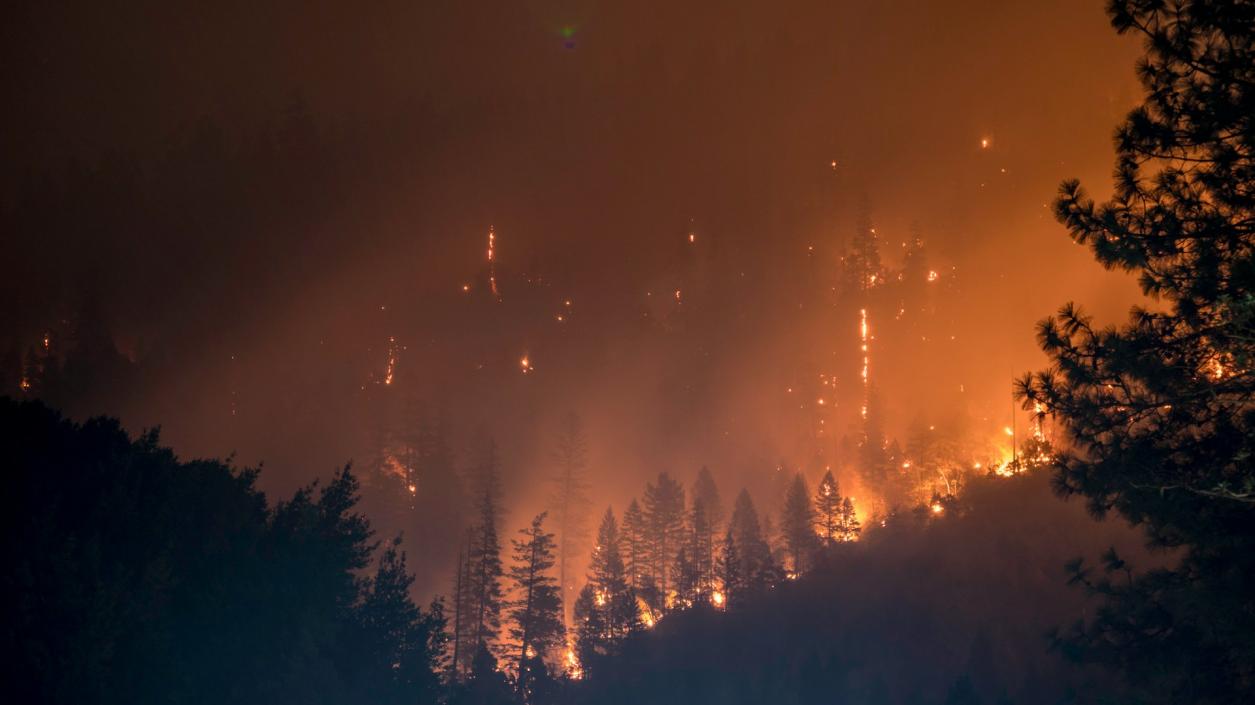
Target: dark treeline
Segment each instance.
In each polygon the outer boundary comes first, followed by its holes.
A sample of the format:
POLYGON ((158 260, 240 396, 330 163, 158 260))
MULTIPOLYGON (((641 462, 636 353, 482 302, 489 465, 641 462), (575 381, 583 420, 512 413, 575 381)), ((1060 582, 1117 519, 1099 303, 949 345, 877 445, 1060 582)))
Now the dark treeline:
POLYGON ((254 488, 256 473, 214 461, 181 462, 150 433, 132 440, 113 421, 97 419, 78 426, 38 403, 0 400, 0 455, 8 488, 3 498, 5 607, 3 645, 6 690, 14 702, 117 703, 156 702, 430 702, 439 691, 437 672, 444 657, 445 619, 441 602, 421 610, 410 600, 411 575, 395 543, 375 539, 368 521, 356 510, 358 483, 347 468, 274 504, 254 488))
POLYGON ((5 619, 6 678, 25 702, 705 702, 808 702, 822 696, 849 702, 942 702, 954 686, 1011 702, 1051 702, 1091 682, 1045 650, 1044 632, 1078 610, 1082 595, 1063 586, 1061 566, 1076 548, 1132 538, 1114 529, 1096 538, 1091 524, 1066 505, 1038 502, 1045 475, 989 480, 946 504, 944 521, 928 508, 892 515, 865 537, 830 476, 810 493, 798 477, 780 510, 776 533, 744 491, 725 509, 710 473, 703 468, 688 491, 664 472, 646 486, 643 502, 631 501, 622 523, 607 509, 594 536, 588 573, 573 607, 575 627, 568 636, 558 586, 556 541, 542 512, 506 546, 497 533, 502 510, 496 457, 490 447, 471 475, 476 511, 461 550, 448 611, 443 600, 418 608, 400 542, 378 537, 357 507, 359 484, 349 469, 273 504, 254 488, 256 473, 215 461, 180 462, 152 433, 130 440, 112 420, 71 423, 37 402, 5 401, 0 448, 12 491, 6 494, 6 590, 17 597, 5 619))

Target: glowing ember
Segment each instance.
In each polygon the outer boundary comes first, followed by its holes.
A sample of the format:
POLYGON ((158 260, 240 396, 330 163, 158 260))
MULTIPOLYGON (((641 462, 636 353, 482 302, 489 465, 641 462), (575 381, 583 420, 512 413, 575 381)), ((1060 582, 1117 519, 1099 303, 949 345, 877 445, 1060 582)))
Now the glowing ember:
POLYGON ((397 347, 395 337, 389 336, 388 340, 387 357, 383 382, 386 385, 391 385, 394 380, 395 372, 397 361, 397 347))
POLYGON ((944 511, 944 506, 939 502, 933 502, 930 506, 931 512, 936 515, 942 514, 944 511))
POLYGON ((726 599, 724 593, 720 591, 713 591, 710 596, 710 600, 713 605, 718 608, 722 608, 724 606, 726 599))
POLYGON ((500 296, 495 275, 495 232, 491 225, 488 235, 487 259, 489 266, 489 278, 490 288, 495 298, 500 299, 500 296))
POLYGON ((523 374, 529 374, 535 370, 532 364, 528 355, 524 355, 520 360, 520 364, 521 370, 523 374))

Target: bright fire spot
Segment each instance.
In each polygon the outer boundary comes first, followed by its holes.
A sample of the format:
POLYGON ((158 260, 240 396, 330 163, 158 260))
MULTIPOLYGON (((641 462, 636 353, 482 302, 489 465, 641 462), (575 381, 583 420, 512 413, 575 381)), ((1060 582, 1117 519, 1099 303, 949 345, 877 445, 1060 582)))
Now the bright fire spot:
POLYGON ((691 232, 688 236, 688 240, 691 244, 695 242, 695 234, 691 232))
POLYGON ((939 502, 933 502, 930 507, 931 512, 934 514, 941 514, 945 511, 943 505, 939 502))
POLYGON ((864 390, 864 402, 861 408, 861 414, 862 418, 866 419, 868 413, 866 400, 869 388, 869 373, 870 357, 868 351, 869 329, 867 310, 864 308, 860 310, 860 332, 861 350, 863 354, 862 363, 861 374, 864 390))
POLYGON ((930 270, 927 276, 927 280, 930 282, 935 282, 939 277, 938 273, 934 270, 930 270))
POLYGON ((647 628, 653 628, 656 623, 656 619, 650 606, 646 603, 644 599, 638 596, 637 599, 637 607, 641 620, 642 625, 647 628))
POLYGON ((681 300, 681 290, 677 288, 674 292, 674 297, 677 302, 681 300))
POLYGON ((1014 432, 1012 428, 1008 426, 1009 427, 1004 427, 1004 431, 1005 435, 1009 436, 1013 436, 1014 432))
POLYGON ((463 292, 469 292, 471 288, 469 284, 463 284, 461 288, 463 292))
POLYGON ((711 603, 715 606, 720 608, 724 606, 726 599, 722 591, 715 591, 711 593, 711 603))
POLYGON ((573 648, 569 645, 566 649, 564 657, 564 663, 568 676, 575 680, 583 679, 583 671, 578 659, 573 648))
POLYGON ((411 495, 415 495, 417 491, 417 487, 415 484, 411 483, 407 486, 407 488, 411 495))
POLYGON ((987 149, 992 145, 992 140, 987 137, 982 137, 980 143, 981 149, 987 149))
POLYGON ((525 355, 521 358, 520 363, 521 371, 525 374, 531 373, 534 369, 531 363, 529 356, 525 355))
POLYGON ((32 387, 30 380, 24 377, 19 381, 19 386, 22 391, 29 391, 32 387))

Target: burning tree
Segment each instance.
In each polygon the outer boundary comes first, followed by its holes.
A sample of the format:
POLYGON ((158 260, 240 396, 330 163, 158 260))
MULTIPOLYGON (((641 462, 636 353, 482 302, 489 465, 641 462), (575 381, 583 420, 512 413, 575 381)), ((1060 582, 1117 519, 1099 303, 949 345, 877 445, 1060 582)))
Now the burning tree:
POLYGON ((563 605, 564 623, 569 613, 568 596, 574 578, 570 566, 573 557, 587 538, 590 501, 588 497, 589 486, 585 474, 587 459, 587 446, 580 417, 572 413, 564 418, 554 458, 558 471, 552 480, 553 490, 550 502, 557 525, 559 583, 563 605))
POLYGON ((545 670, 544 655, 564 643, 565 628, 562 616, 562 602, 557 581, 549 572, 555 564, 554 550, 555 544, 554 535, 545 531, 543 525, 547 514, 542 512, 533 519, 529 527, 519 530, 523 539, 513 539, 514 563, 509 574, 518 597, 512 604, 510 611, 511 626, 509 635, 518 645, 517 674, 516 685, 520 692, 526 692, 536 673, 545 670))
POLYGON ((649 483, 646 488, 645 499, 645 521, 650 558, 651 572, 655 584, 645 586, 644 591, 648 592, 652 588, 658 591, 653 603, 664 611, 667 607, 669 585, 668 581, 675 555, 682 540, 685 501, 683 487, 664 472, 659 474, 656 483, 649 483))
POLYGON ((613 512, 608 508, 601 522, 590 562, 590 573, 588 581, 576 603, 576 648, 582 668, 595 671, 599 660, 614 652, 626 637, 640 628, 636 597, 627 580, 627 574, 622 555, 622 541, 613 512))
POLYGON ((816 519, 816 525, 825 548, 829 547, 838 540, 842 509, 842 500, 837 482, 830 471, 827 471, 819 483, 814 500, 814 512, 816 519))
POLYGON ((786 549, 791 560, 793 573, 799 575, 809 569, 812 556, 816 548, 815 517, 805 480, 801 474, 797 473, 788 488, 781 514, 781 529, 786 549))
POLYGON ((1061 494, 1083 496, 1099 516, 1113 510, 1146 529, 1152 545, 1181 548, 1181 561, 1173 567, 1138 574, 1113 552, 1105 556, 1106 574, 1095 574, 1077 561, 1073 578, 1106 600, 1096 619, 1078 625, 1063 640, 1071 653, 1121 668, 1143 701, 1213 703, 1255 700, 1255 681, 1251 667, 1255 644, 1255 410, 1255 100, 1255 4, 1241 2, 1113 0, 1109 11, 1116 31, 1143 35, 1147 53, 1137 69, 1147 97, 1118 128, 1116 188, 1112 200, 1097 206, 1074 180, 1064 183, 1054 209, 1076 242, 1088 245, 1103 266, 1138 273, 1142 290, 1167 305, 1161 310, 1135 309, 1125 327, 1100 328, 1071 303, 1040 324, 1039 340, 1054 364, 1047 370, 1024 377, 1017 386, 1026 408, 1038 403, 1059 420, 1072 446, 1056 458, 1056 486, 1061 494))

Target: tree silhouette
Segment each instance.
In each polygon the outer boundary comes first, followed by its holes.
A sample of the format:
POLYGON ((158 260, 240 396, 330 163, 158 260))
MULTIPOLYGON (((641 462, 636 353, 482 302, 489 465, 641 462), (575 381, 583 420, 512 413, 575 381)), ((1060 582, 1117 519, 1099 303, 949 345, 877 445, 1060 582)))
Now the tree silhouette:
POLYGON ((658 593, 653 599, 654 606, 665 612, 667 608, 669 584, 668 579, 676 553, 682 539, 685 502, 683 488, 665 472, 658 474, 656 482, 647 484, 644 502, 644 513, 650 556, 651 574, 657 582, 658 593))
POLYGON ((547 653, 561 647, 564 642, 565 631, 559 587, 554 577, 549 574, 555 563, 554 551, 555 545, 554 535, 545 531, 543 525, 547 513, 542 512, 533 519, 529 527, 520 530, 523 539, 513 539, 514 563, 509 574, 518 597, 511 606, 510 617, 512 623, 510 634, 518 649, 516 685, 520 692, 529 691, 534 675, 529 668, 529 661, 535 660, 540 668, 544 669, 543 657, 547 653))
POLYGON ((825 547, 829 547, 838 539, 839 525, 841 516, 842 502, 838 485, 831 472, 827 471, 817 487, 814 502, 814 508, 819 534, 823 541, 825 547))
POLYGON ((1094 205, 1075 180, 1063 183, 1054 211, 1076 242, 1087 245, 1103 266, 1137 273, 1143 291, 1164 303, 1156 309, 1136 308, 1125 327, 1099 328, 1072 303, 1039 325, 1039 339, 1053 366, 1019 380, 1018 391, 1028 409, 1040 404, 1061 423, 1072 446, 1056 456, 1056 487, 1061 494, 1084 496, 1094 514, 1115 511, 1146 530, 1153 545, 1179 548, 1182 558, 1175 566, 1138 573, 1113 551, 1104 558, 1104 574, 1095 575, 1079 561, 1072 565, 1073 579, 1105 599, 1098 615, 1066 634, 1061 644, 1069 654, 1118 667, 1137 688, 1139 702, 1229 703, 1255 700, 1251 666, 1255 645, 1255 478, 1252 398, 1255 387, 1255 153, 1255 7, 1248 3, 1111 1, 1108 9, 1116 31, 1143 36, 1146 54, 1137 68, 1146 96, 1117 129, 1115 192, 1110 202, 1094 205))
POLYGON ((785 545, 791 561, 793 573, 798 576, 809 569, 812 556, 816 546, 815 517, 808 489, 803 475, 796 473, 787 490, 781 513, 781 530, 785 545))

